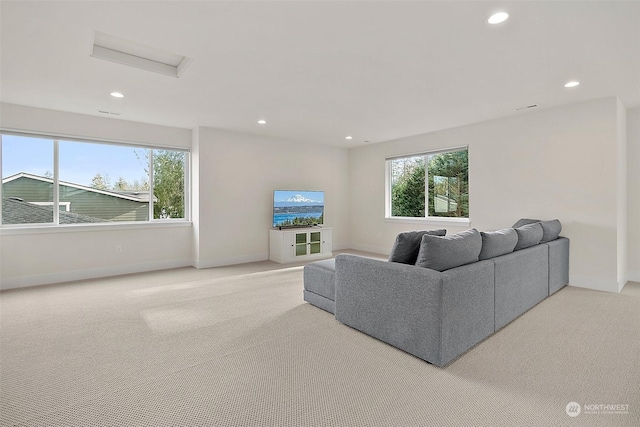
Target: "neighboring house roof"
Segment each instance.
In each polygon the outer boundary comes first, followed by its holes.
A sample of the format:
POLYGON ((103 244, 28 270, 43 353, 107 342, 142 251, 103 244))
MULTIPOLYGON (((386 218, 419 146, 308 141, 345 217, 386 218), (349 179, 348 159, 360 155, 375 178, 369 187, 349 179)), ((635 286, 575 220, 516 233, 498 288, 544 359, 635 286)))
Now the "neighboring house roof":
MULTIPOLYGON (((47 223, 51 223, 53 218, 53 206, 45 206, 28 203, 16 198, 8 198, 2 200, 2 224, 24 224, 47 223)), ((110 222, 103 219, 63 211, 59 211, 59 224, 66 224, 89 223, 104 222, 110 222)))
MULTIPOLYGON (((63 181, 59 181, 59 185, 61 185, 87 191, 137 202, 142 203, 149 203, 149 192, 125 191, 102 190, 77 184, 63 181)), ((23 177, 53 184, 53 179, 27 173, 21 172, 1 180, 3 184, 23 177)), ((154 202, 158 200, 154 197, 154 202)))

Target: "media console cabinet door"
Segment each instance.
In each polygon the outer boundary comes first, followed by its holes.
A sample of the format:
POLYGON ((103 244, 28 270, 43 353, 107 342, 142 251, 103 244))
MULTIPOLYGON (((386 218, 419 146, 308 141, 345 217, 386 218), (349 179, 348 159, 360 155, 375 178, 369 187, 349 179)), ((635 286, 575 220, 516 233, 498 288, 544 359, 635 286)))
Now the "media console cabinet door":
POLYGON ((319 232, 311 232, 309 237, 309 254, 319 254, 321 253, 322 245, 322 241, 321 237, 322 233, 318 231, 319 232))
POLYGON ((312 229, 293 229, 278 230, 274 229, 270 230, 270 254, 269 258, 274 261, 281 263, 293 262, 308 259, 316 259, 330 257, 332 253, 332 248, 331 229, 323 228, 314 228, 312 229))
POLYGON ((306 256, 308 253, 307 248, 308 238, 307 240, 308 234, 309 233, 304 232, 302 233, 296 233, 295 236, 295 256, 306 256))

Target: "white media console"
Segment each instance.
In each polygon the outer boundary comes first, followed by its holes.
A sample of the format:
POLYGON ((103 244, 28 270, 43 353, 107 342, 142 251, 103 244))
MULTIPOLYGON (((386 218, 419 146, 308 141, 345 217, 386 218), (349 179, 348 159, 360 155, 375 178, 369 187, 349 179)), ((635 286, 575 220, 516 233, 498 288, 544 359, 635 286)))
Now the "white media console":
POLYGON ((270 229, 270 252, 269 259, 279 263, 286 263, 325 258, 330 258, 332 255, 332 228, 311 227, 307 228, 270 229))

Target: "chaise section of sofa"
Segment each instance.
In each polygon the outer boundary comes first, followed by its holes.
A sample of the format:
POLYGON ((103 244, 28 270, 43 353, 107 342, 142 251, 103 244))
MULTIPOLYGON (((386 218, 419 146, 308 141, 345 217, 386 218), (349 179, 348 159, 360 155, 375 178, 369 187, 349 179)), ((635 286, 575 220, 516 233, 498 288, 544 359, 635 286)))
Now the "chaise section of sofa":
POLYGON ((332 314, 335 314, 335 259, 330 259, 318 261, 305 265, 303 270, 304 284, 303 299, 308 302, 332 314))
POLYGON ((483 233, 473 229, 445 237, 446 230, 430 230, 400 233, 388 261, 344 254, 330 260, 308 264, 304 270, 304 300, 334 314, 338 321, 438 366, 444 366, 566 285, 569 279, 569 239, 559 236, 561 225, 558 220, 544 221, 521 219, 512 228, 483 233))
POLYGON ((335 311, 336 319, 345 324, 438 366, 444 365, 494 332, 494 266, 492 261, 483 261, 440 272, 434 270, 351 255, 343 254, 336 256, 336 286, 335 311))

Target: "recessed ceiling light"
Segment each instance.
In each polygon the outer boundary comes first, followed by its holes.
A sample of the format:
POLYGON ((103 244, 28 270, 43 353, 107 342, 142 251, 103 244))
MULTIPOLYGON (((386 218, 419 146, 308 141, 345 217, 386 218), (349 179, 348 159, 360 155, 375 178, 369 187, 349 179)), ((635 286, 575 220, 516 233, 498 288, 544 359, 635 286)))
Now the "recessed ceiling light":
POLYGON ((578 81, 569 81, 571 82, 567 82, 564 86, 566 88, 570 88, 578 86, 581 83, 578 81))
POLYGON ((122 98, 125 96, 122 93, 118 92, 113 92, 110 95, 113 97, 118 98, 122 98))
POLYGON ((345 139, 350 140, 352 139, 352 136, 346 136, 345 139))
POLYGON ((497 12, 489 17, 487 21, 490 24, 498 24, 507 20, 509 16, 508 13, 504 12, 497 12))
POLYGON ((265 124, 267 123, 266 120, 261 119, 263 120, 258 120, 258 124, 265 124))

